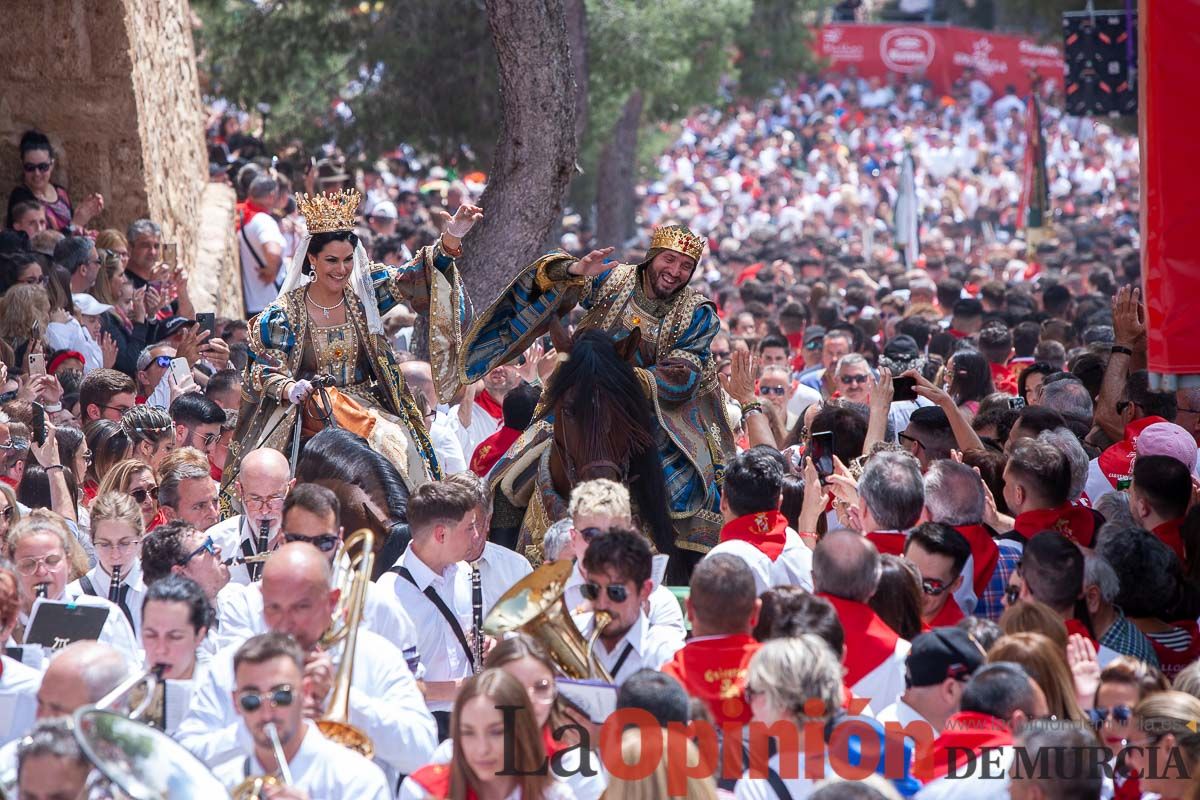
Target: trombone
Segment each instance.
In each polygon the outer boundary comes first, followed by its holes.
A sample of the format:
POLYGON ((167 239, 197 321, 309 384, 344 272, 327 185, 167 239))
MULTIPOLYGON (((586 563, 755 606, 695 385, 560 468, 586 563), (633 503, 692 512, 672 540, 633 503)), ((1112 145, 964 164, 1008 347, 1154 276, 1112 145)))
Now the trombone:
POLYGON ((279 786, 287 786, 293 783, 292 778, 285 754, 274 723, 266 723, 264 730, 270 738, 280 777, 270 775, 252 776, 245 779, 230 792, 234 800, 261 800, 266 797, 265 788, 279 786))

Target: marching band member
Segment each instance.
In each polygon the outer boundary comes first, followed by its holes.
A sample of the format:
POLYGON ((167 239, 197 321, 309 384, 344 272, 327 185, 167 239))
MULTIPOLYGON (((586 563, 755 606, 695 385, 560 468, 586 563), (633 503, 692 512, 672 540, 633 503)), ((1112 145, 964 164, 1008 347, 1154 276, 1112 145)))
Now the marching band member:
MULTIPOLYGON (((252 556, 260 553, 260 539, 264 524, 267 529, 268 549, 281 529, 282 511, 285 500, 295 483, 288 460, 280 451, 270 448, 261 448, 246 453, 242 460, 239 475, 234 484, 244 512, 221 521, 206 531, 227 556, 252 556)), ((242 584, 251 584, 251 576, 259 574, 261 565, 256 566, 236 564, 230 567, 231 581, 242 584)))
POLYGON ((449 800, 453 798, 479 798, 513 800, 563 800, 571 797, 570 789, 541 769, 546 759, 546 749, 529 693, 519 681, 502 669, 489 669, 463 683, 456 698, 451 719, 453 754, 449 763, 433 763, 419 769, 404 780, 399 794, 400 800, 449 800), (516 767, 516 774, 507 768, 510 764, 516 767))
POLYGON ((233 690, 239 722, 235 732, 226 728, 228 735, 238 743, 228 759, 214 768, 214 774, 231 789, 250 777, 264 775, 286 775, 286 786, 271 790, 268 797, 295 800, 342 800, 390 800, 391 794, 387 780, 382 770, 363 756, 324 737, 313 721, 305 718, 303 701, 306 667, 305 651, 292 637, 281 633, 267 633, 253 637, 238 647, 232 656, 233 690), (274 742, 266 728, 269 724, 274 726, 286 764, 279 764, 274 742))
POLYGON ((143 516, 137 503, 127 493, 111 492, 97 496, 90 507, 91 521, 91 535, 98 563, 84 575, 67 585, 66 594, 73 599, 83 595, 107 598, 111 601, 115 595, 117 604, 129 623, 136 638, 140 630, 141 610, 146 591, 139 554, 144 530, 143 516), (118 584, 114 591, 112 583, 114 572, 118 577, 118 584))
MULTIPOLYGON (((199 662, 200 646, 208 632, 212 610, 200 586, 186 577, 170 575, 149 585, 143 606, 141 638, 145 654, 145 664, 148 669, 162 669, 160 679, 186 691, 169 693, 167 704, 176 701, 176 696, 184 694, 189 697, 204 669, 199 662)), ((172 720, 181 720, 182 714, 163 712, 163 730, 172 734, 177 726, 172 720)), ((178 711, 186 711, 186 703, 178 711)))
MULTIPOLYGON (((0 652, 0 708, 7 709, 7 715, 0 715, 0 745, 21 737, 33 724, 37 706, 36 695, 42 678, 41 673, 0 652)), ((17 623, 19 606, 18 583, 16 576, 6 567, 0 565, 0 643, 6 642, 11 631, 17 623)))
MULTIPOLYGON (((376 759, 395 774, 407 774, 427 761, 436 744, 436 728, 400 651, 377 634, 360 629, 350 691, 350 723, 364 731, 375 743, 376 759)), ((262 584, 265 620, 270 631, 292 635, 307 654, 304 664, 306 714, 319 717, 332 688, 343 647, 341 642, 328 651, 320 646, 321 637, 331 627, 340 592, 331 586, 331 570, 327 559, 316 549, 306 543, 290 543, 273 552, 264 569, 262 584)), ((236 647, 229 645, 216 654, 195 693, 178 733, 178 741, 211 766, 221 763, 249 747, 248 734, 239 731, 234 701, 236 682, 233 663, 236 647)))
POLYGON ((68 541, 71 534, 61 517, 44 509, 36 509, 11 528, 7 539, 6 554, 17 568, 20 599, 19 619, 11 638, 22 645, 32 609, 40 591, 47 599, 61 601, 69 599, 78 605, 96 606, 106 609, 108 613, 98 641, 110 644, 121 652, 131 665, 141 663, 141 655, 128 620, 118 607, 105 598, 86 595, 68 599, 66 593, 68 570, 68 541))
POLYGON ((21 741, 17 753, 18 797, 22 800, 54 800, 84 796, 92 766, 83 753, 73 734, 70 721, 66 719, 52 719, 39 722, 30 735, 21 741))
POLYGON ((464 559, 480 571, 484 608, 488 609, 512 586, 532 572, 532 566, 528 560, 509 548, 488 540, 492 506, 492 500, 485 481, 474 473, 467 471, 448 476, 444 481, 471 489, 476 494, 477 500, 476 510, 477 514, 476 536, 470 551, 464 559))
MULTIPOLYGON (((343 530, 340 524, 340 504, 336 495, 328 488, 315 484, 300 484, 293 489, 283 504, 280 543, 307 542, 317 548, 334 568, 348 568, 349 559, 343 555, 341 565, 334 564, 343 538, 343 530)), ((419 666, 415 628, 409 616, 400 606, 394 594, 372 582, 368 583, 362 620, 364 628, 381 636, 402 650, 409 668, 417 675, 419 666)), ((246 585, 239 596, 222 608, 224 634, 238 640, 266 632, 261 581, 246 585)))

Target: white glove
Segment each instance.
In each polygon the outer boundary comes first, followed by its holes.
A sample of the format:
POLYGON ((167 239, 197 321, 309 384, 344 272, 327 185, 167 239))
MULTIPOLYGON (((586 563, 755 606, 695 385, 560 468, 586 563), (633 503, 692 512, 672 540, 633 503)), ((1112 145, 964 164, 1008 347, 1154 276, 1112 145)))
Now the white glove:
POLYGON ((462 239, 471 230, 478 220, 482 218, 482 210, 476 206, 462 205, 447 225, 445 232, 455 238, 462 239))
POLYGON ((302 379, 293 383, 289 388, 287 392, 287 399, 293 404, 297 405, 303 402, 314 389, 310 381, 302 379))

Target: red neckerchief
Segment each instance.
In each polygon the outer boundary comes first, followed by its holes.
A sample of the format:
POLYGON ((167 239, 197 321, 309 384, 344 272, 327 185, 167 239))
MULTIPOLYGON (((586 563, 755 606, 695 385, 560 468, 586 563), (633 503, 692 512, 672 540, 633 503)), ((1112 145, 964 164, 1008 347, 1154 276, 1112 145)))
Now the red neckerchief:
POLYGON ((957 340, 962 340, 968 338, 970 334, 963 332, 952 327, 947 329, 947 333, 948 333, 957 340))
POLYGON ((549 725, 545 725, 542 730, 543 745, 548 758, 552 758, 557 753, 567 749, 567 745, 555 739, 553 731, 549 725))
POLYGON ((1077 634, 1092 642, 1093 646, 1098 647, 1100 646, 1088 630, 1086 625, 1081 621, 1075 618, 1065 620, 1065 625, 1068 635, 1077 634))
POLYGON ((1012 368, 1006 364, 1002 364, 990 363, 991 374, 996 391, 1003 392, 1016 395, 1018 384, 1012 368))
POLYGON ((676 653, 673 659, 661 668, 662 672, 676 678, 690 695, 702 699, 708 706, 718 727, 732 721, 743 725, 751 720, 750 704, 744 700, 744 687, 749 660, 762 645, 748 634, 729 635, 690 641, 676 653))
POLYGON ((739 286, 749 279, 754 278, 765 265, 763 262, 756 262, 745 267, 735 278, 735 285, 739 286))
POLYGON ((1028 540, 1038 533, 1047 530, 1060 532, 1084 547, 1091 547, 1095 526, 1095 518, 1089 509, 1067 503, 1055 508, 1026 511, 1018 515, 1014 523, 1014 530, 1028 540))
POLYGON ((497 401, 485 390, 476 394, 475 399, 476 406, 483 409, 492 419, 499 421, 503 420, 502 403, 497 401))
POLYGON ((978 756, 986 748, 995 748, 1013 745, 1012 731, 1004 721, 990 715, 976 712, 959 712, 949 717, 942 732, 933 743, 933 766, 930 780, 944 777, 949 773, 951 753, 956 754, 955 763, 956 767, 967 750, 978 756))
POLYGON ((1098 458, 1098 465, 1102 473, 1115 490, 1119 480, 1131 477, 1134 459, 1136 455, 1136 439, 1143 429, 1152 424, 1166 421, 1163 417, 1150 416, 1136 420, 1125 427, 1124 439, 1103 451, 1098 458))
POLYGON ((773 510, 744 515, 725 524, 721 530, 719 541, 741 541, 749 543, 769 557, 773 563, 783 551, 786 538, 787 520, 779 511, 773 510))
POLYGON ((866 538, 875 545, 880 554, 889 554, 897 556, 903 556, 904 547, 908 535, 902 531, 874 531, 866 534, 866 538))
POLYGON ((842 624, 845 637, 845 653, 844 664, 846 671, 844 682, 850 688, 893 654, 899 637, 868 605, 822 593, 817 595, 829 601, 834 607, 842 624))
POLYGON ((154 529, 160 525, 165 524, 168 520, 162 507, 160 507, 151 522, 146 528, 147 532, 154 529))
POLYGON ((1184 545, 1180 530, 1184 518, 1178 518, 1163 523, 1153 529, 1152 533, 1175 552, 1181 563, 1186 563, 1184 545))
MULTIPOLYGON (((411 773, 410 777, 435 800, 446 800, 450 793, 451 773, 450 764, 428 764, 411 773)), ((478 800, 478 796, 472 788, 468 785, 466 793, 467 800, 478 800)))
POLYGON ((509 448, 524 431, 518 429, 504 426, 486 439, 477 447, 472 456, 469 466, 470 471, 481 477, 485 477, 498 460, 507 452, 509 448))
POLYGON ((270 209, 258 205, 248 198, 245 202, 237 205, 237 210, 236 221, 238 230, 247 225, 259 214, 270 214, 270 209))
POLYGON ((804 339, 804 332, 802 331, 798 333, 787 334, 786 336, 790 349, 794 352, 802 351, 804 339))
POLYGON ((953 597, 951 596, 938 614, 931 620, 927 623, 922 624, 923 630, 930 630, 941 627, 950 627, 954 626, 965 617, 961 609, 953 597))
POLYGON ((974 573, 971 577, 976 596, 981 597, 995 572, 998 561, 998 548, 994 541, 988 528, 981 524, 971 525, 954 526, 956 530, 967 540, 971 547, 974 573))
POLYGON ((18 485, 17 481, 7 476, 0 476, 0 482, 2 482, 14 489, 17 489, 18 485))

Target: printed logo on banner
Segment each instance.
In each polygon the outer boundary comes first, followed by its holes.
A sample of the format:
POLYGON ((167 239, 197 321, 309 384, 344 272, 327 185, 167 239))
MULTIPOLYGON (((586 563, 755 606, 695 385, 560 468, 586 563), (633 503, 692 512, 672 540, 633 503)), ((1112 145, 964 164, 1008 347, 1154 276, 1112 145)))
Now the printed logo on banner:
POLYGON ((1008 73, 1008 65, 1005 61, 993 58, 993 43, 986 37, 982 37, 971 43, 971 53, 957 51, 953 53, 952 59, 955 66, 966 67, 972 67, 983 76, 990 77, 1008 73))
POLYGON ((844 30, 839 27, 825 27, 822 32, 822 54, 833 62, 862 62, 864 58, 864 47, 860 44, 856 44, 843 41, 844 30))
POLYGON ((880 55, 885 65, 894 72, 908 73, 923 70, 933 62, 935 55, 935 40, 929 32, 916 28, 896 28, 883 35, 880 42, 880 55))

